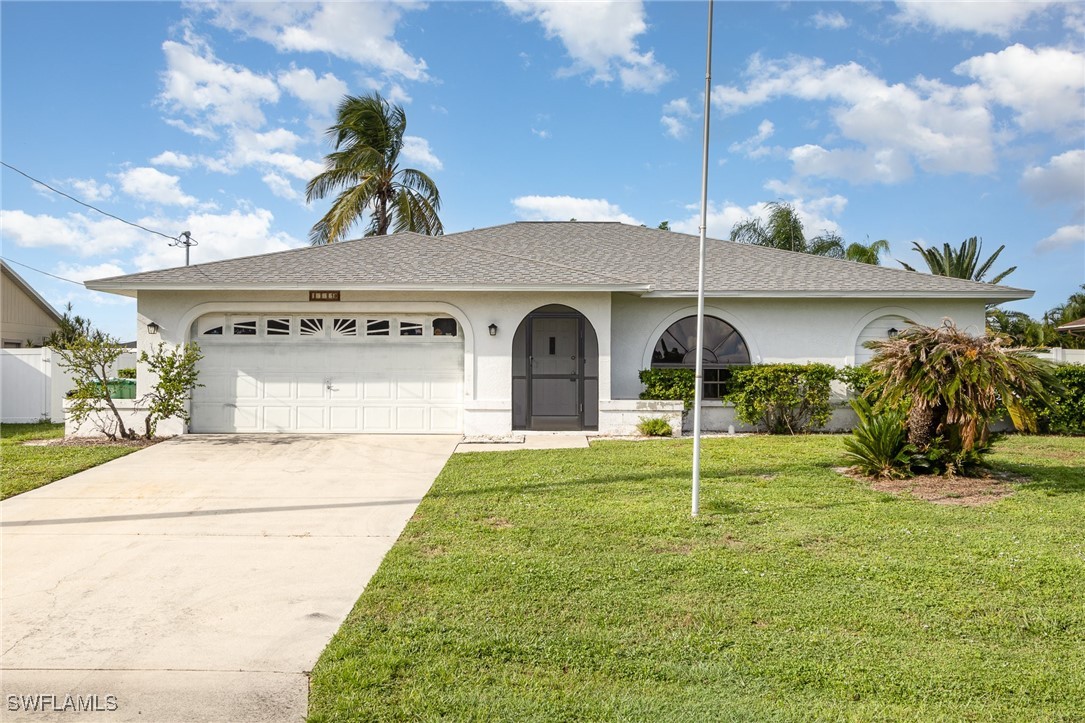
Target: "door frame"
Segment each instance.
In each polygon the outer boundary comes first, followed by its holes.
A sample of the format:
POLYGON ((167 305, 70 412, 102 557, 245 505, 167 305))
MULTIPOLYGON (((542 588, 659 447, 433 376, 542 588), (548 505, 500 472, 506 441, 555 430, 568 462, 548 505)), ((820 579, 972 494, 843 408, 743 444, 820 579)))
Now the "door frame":
MULTIPOLYGON (((584 355, 585 343, 585 316, 574 310, 566 312, 532 312, 526 319, 527 324, 525 332, 526 372, 526 391, 527 429, 534 431, 582 431, 584 427, 584 389, 586 360, 584 355), (534 415, 533 383, 535 376, 532 365, 534 336, 534 321, 541 318, 552 319, 573 319, 577 321, 576 340, 577 360, 575 373, 576 377, 576 403, 577 409, 576 426, 568 430, 536 427, 533 423, 534 415)), ((568 373, 559 375, 541 375, 540 378, 568 378, 568 373)))

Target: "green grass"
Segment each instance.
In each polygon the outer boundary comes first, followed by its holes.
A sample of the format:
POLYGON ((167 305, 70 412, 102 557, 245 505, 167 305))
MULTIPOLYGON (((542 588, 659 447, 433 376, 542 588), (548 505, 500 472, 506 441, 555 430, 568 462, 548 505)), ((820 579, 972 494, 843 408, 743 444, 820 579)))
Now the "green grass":
POLYGON ((690 441, 602 442, 589 449, 454 455, 315 668, 311 679, 310 720, 458 720, 893 721, 1082 720, 1085 712, 1085 439, 1015 437, 1001 441, 995 465, 1032 478, 1014 495, 986 507, 950 507, 877 492, 832 470, 843 462, 840 436, 763 437, 705 440, 701 518, 689 519, 690 441))
POLYGON ((64 434, 64 424, 35 423, 31 424, 0 424, 0 499, 4 499, 36 488, 135 451, 136 447, 119 445, 75 446, 27 446, 22 443, 29 441, 62 438, 64 434))

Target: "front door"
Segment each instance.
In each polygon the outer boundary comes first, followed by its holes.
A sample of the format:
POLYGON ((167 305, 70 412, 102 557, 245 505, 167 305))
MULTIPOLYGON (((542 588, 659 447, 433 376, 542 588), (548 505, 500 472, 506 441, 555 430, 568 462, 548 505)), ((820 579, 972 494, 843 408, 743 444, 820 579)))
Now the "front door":
POLYGON ((528 428, 534 430, 583 430, 583 316, 534 316, 529 318, 528 343, 528 428))

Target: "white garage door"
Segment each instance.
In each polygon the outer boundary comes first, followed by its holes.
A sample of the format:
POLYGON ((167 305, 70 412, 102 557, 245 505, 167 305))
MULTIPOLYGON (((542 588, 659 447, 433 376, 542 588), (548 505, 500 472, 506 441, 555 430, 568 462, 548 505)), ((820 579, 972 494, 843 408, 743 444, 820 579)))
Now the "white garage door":
POLYGON ((230 315, 203 316, 196 323, 195 335, 204 357, 199 364, 201 386, 193 393, 192 432, 315 432, 456 433, 462 431, 464 341, 454 319, 434 316, 341 315, 254 316, 230 315))

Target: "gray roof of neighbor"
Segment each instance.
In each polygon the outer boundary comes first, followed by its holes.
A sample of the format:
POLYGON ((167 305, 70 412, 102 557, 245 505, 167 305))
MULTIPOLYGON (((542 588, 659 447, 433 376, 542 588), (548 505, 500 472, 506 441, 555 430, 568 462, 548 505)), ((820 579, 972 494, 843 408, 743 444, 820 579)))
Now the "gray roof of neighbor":
MULTIPOLYGON (((125 293, 141 290, 168 289, 507 289, 569 288, 621 291, 658 295, 682 295, 697 292, 698 236, 611 222, 520 222, 434 237, 408 233, 366 238, 326 245, 88 281, 88 288, 125 293)), ((711 296, 874 296, 967 297, 1001 300, 1029 298, 1031 291, 839 260, 709 238, 706 249, 706 293, 711 296)))

